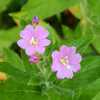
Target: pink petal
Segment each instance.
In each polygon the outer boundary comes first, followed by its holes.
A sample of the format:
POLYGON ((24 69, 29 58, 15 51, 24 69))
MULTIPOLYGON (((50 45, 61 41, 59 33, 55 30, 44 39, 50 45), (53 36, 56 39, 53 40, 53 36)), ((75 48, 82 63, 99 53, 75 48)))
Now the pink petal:
POLYGON ((30 40, 34 34, 33 35, 34 29, 32 25, 28 25, 23 29, 25 30, 21 31, 20 36, 25 39, 28 40, 30 40))
POLYGON ((62 46, 61 46, 60 50, 62 57, 67 56, 69 56, 75 54, 76 50, 76 48, 74 47, 68 47, 64 45, 62 46))
POLYGON ((41 54, 43 54, 45 52, 45 48, 43 47, 37 46, 39 47, 34 48, 37 50, 35 51, 41 54))
POLYGON ((43 39, 39 41, 39 45, 44 46, 48 46, 51 42, 51 41, 47 39, 43 39))
POLYGON ((30 24, 28 25, 23 29, 26 31, 34 32, 32 31, 34 31, 34 27, 30 24))
POLYGON ((27 50, 25 51, 27 55, 32 56, 35 52, 35 48, 32 46, 29 47, 25 49, 27 50))
POLYGON ((73 75, 73 72, 70 70, 61 70, 57 72, 57 77, 58 79, 62 79, 67 78, 72 79, 73 75))
POLYGON ((52 57, 54 61, 57 60, 57 61, 60 59, 60 55, 58 51, 54 51, 52 54, 52 57))
POLYGON ((43 27, 41 26, 37 26, 35 29, 35 36, 40 39, 42 39, 48 37, 48 33, 49 34, 47 30, 43 27))
POLYGON ((76 54, 75 54, 69 57, 69 63, 73 65, 73 64, 77 64, 81 62, 82 58, 80 54, 78 53, 76 54))
POLYGON ((59 60, 60 59, 59 52, 58 51, 54 51, 52 54, 52 63, 53 61, 51 68, 53 72, 55 72, 59 70, 61 66, 59 60))
POLYGON ((53 72, 55 72, 59 70, 61 66, 60 65, 58 61, 54 60, 52 65, 51 68, 53 72))
POLYGON ((17 45, 18 43, 18 46, 24 49, 28 47, 29 44, 23 39, 19 39, 21 40, 18 40, 17 45))
POLYGON ((79 72, 80 70, 80 64, 75 64, 77 65, 71 65, 71 70, 74 72, 79 72))

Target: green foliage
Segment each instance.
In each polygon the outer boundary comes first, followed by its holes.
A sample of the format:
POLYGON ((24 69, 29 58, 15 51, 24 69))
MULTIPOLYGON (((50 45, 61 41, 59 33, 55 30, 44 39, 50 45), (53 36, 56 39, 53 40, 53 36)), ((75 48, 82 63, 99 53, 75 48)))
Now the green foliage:
POLYGON ((99 100, 100 98, 100 93, 99 93, 92 99, 95 100, 99 100))
POLYGON ((45 18, 49 17, 62 11, 71 6, 75 5, 79 0, 76 0, 76 2, 73 2, 73 0, 69 0, 67 4, 66 0, 61 1, 59 0, 47 0, 49 1, 45 0, 38 0, 34 1, 32 0, 28 0, 28 1, 23 7, 21 11, 22 12, 17 13, 13 13, 12 16, 14 16, 18 18, 19 19, 24 19, 22 18, 29 19, 31 20, 33 16, 37 16, 35 15, 39 16, 39 17, 44 19, 45 18), (40 11, 41 8, 42 11, 40 11))
MULTIPOLYGON (((42 74, 37 71, 39 71, 36 66, 32 65, 33 67, 30 66, 27 58, 25 61, 25 57, 24 53, 22 59, 23 57, 24 66, 27 66, 24 68, 30 67, 25 71, 19 69, 21 68, 16 68, 16 64, 17 65, 21 67, 23 65, 21 62, 20 64, 21 60, 16 60, 19 59, 18 56, 11 51, 10 50, 6 50, 9 59, 6 59, 6 62, 0 64, 0 70, 7 73, 9 77, 8 76, 9 80, 8 80, 3 83, 4 85, 1 84, 1 92, 3 88, 4 89, 2 86, 4 86, 6 85, 6 89, 9 88, 11 89, 7 92, 6 90, 5 90, 3 95, 2 95, 3 99, 5 97, 6 98, 8 96, 9 99, 9 95, 12 95, 12 100, 17 98, 16 97, 17 93, 20 94, 20 92, 24 94, 25 95, 24 98, 27 98, 26 100, 29 98, 31 100, 30 96, 32 95, 33 96, 31 97, 35 96, 35 94, 31 95, 33 94, 30 93, 36 92, 36 97, 37 98, 39 98, 39 96, 37 93, 39 93, 42 88, 44 89, 40 92, 44 94, 46 91, 46 95, 43 99, 48 97, 51 100, 55 99, 55 95, 57 95, 58 99, 56 100, 59 100, 61 98, 64 100, 68 98, 72 99, 76 94, 76 90, 77 88, 82 93, 80 97, 84 98, 88 95, 88 99, 89 98, 96 95, 99 91, 100 90, 96 90, 100 88, 99 85, 93 89, 94 85, 100 84, 97 82, 100 82, 99 80, 100 70, 99 71, 100 63, 100 57, 98 56, 94 56, 88 57, 83 60, 81 69, 82 69, 80 73, 76 75, 74 79, 72 80, 66 80, 66 79, 62 81, 58 81, 57 83, 54 83, 48 87, 43 88, 42 85, 43 84, 45 83, 45 81, 43 82, 44 78, 41 76, 42 74), (10 58, 14 56, 14 59, 18 62, 16 63, 10 58), (95 89, 95 94, 89 90, 94 89, 95 89), (90 91, 91 93, 86 95, 86 92, 84 91, 90 91), (5 95, 6 92, 9 94, 6 97, 5 95), (14 63, 9 62, 11 59, 14 63), (43 80, 41 80, 37 78, 41 77, 42 79, 43 80), (11 94, 8 93, 12 91, 14 91, 11 94), (13 95, 14 92, 17 92, 16 93, 16 95, 13 95), (53 90, 48 88, 52 87, 51 88, 55 89, 53 90), (16 88, 14 88, 14 86, 19 86, 16 88), (16 82, 18 83, 17 85, 15 84, 16 82), (28 93, 26 92, 24 91, 29 91, 28 93), (18 92, 15 91, 19 90, 19 92, 18 92), (26 96, 25 92, 26 93, 28 94, 26 96), (31 74, 31 70, 33 70, 32 72, 31 74), (37 74, 37 75, 34 74, 38 73, 37 74), (85 95, 84 96, 84 97, 81 96, 85 95), (87 87, 88 84, 88 89, 87 87), (40 74, 40 76, 38 75, 40 74), (80 90, 81 87, 81 91, 80 90), (63 98, 62 96, 63 94, 63 98), (10 82, 12 83, 9 83, 10 82), (28 89, 30 90, 27 90, 28 89), (24 92, 21 92, 22 91, 24 92), (66 94, 68 95, 65 95, 66 94), (3 96, 4 95, 4 97, 3 96)), ((50 79, 48 84, 50 84, 54 81, 50 79)), ((42 67, 42 63, 38 66, 42 67)), ((20 97, 21 98, 23 98, 22 94, 20 97)), ((42 97, 42 96, 40 97, 41 99, 42 97)), ((44 67, 44 62, 43 65, 44 67)), ((82 100, 84 100, 83 98, 82 100)), ((37 99, 38 100, 40 99, 37 99)))
POLYGON ((14 66, 19 69, 23 71, 25 71, 25 69, 24 65, 22 61, 17 54, 12 51, 8 50, 10 49, 5 49, 4 52, 5 56, 4 54, 4 61, 12 65, 13 66, 14 66))
MULTIPOLYGON (((96 79, 95 81, 90 84, 89 84, 83 88, 79 90, 83 90, 82 91, 79 96, 79 99, 86 100, 84 99, 89 99, 90 100, 96 96, 100 91, 100 85, 99 87, 100 81, 100 79, 96 79)), ((98 100, 99 100, 99 99, 98 98, 98 100)))
MULTIPOLYGON (((39 0, 26 0, 27 1, 24 5, 24 0, 18 1, 13 1, 13 3, 20 2, 15 8, 20 9, 16 12, 10 10, 13 5, 10 5, 11 4, 11 0, 1 0, 0 3, 0 20, 2 20, 2 24, 0 21, 0 25, 5 24, 5 21, 5 17, 8 22, 6 22, 7 23, 9 27, 9 18, 13 22, 17 24, 17 26, 16 24, 10 26, 15 26, 7 29, 3 28, 0 28, 0 72, 4 72, 8 75, 7 76, 8 79, 4 81, 0 81, 0 99, 5 100, 23 100, 21 99, 30 100, 34 100, 32 99, 39 100, 99 100, 100 98, 100 44, 99 46, 100 40, 100 7, 99 9, 100 0, 94 1, 96 0, 39 0), (40 24, 41 25, 48 29, 49 33, 50 33, 48 38, 52 41, 50 46, 46 49, 46 52, 41 59, 42 59, 39 64, 30 64, 28 56, 27 55, 26 56, 24 51, 20 49, 15 45, 14 45, 19 38, 19 33, 27 24, 31 23, 32 18, 33 16, 37 16, 41 19, 40 24), (63 44, 77 47, 77 51, 81 53, 83 60, 82 58, 81 66, 81 70, 80 72, 75 74, 74 78, 70 80, 68 79, 61 80, 57 80, 55 73, 51 73, 51 54, 54 50, 59 48, 59 46, 63 45, 63 44), (62 12, 66 14, 68 8, 71 13, 72 13, 74 17, 79 19, 79 23, 73 23, 76 24, 75 29, 69 28, 70 21, 73 19, 69 19, 69 24, 67 21, 65 26, 62 21, 62 12), (42 21, 42 19, 46 19, 47 22, 42 21), (61 30, 61 37, 59 34, 59 30, 61 30), (17 6, 20 8, 16 8, 17 6), (13 44, 15 47, 14 49, 13 44), (9 8, 8 7, 10 4, 9 8)), ((66 21, 67 17, 63 19, 66 21)))
POLYGON ((18 40, 19 35, 19 31, 20 29, 16 27, 8 30, 0 30, 0 50, 5 47, 7 47, 11 46, 12 43, 16 42, 17 38, 18 40))
POLYGON ((99 52, 100 48, 99 50, 100 47, 97 45, 99 45, 98 42, 99 44, 100 36, 99 34, 100 30, 100 26, 99 21, 100 19, 99 14, 100 16, 99 11, 99 6, 100 0, 97 0, 97 2, 94 2, 94 0, 82 0, 85 1, 81 3, 86 7, 81 6, 83 7, 81 8, 83 13, 82 13, 84 21, 85 21, 84 25, 86 31, 86 29, 89 30, 90 28, 90 33, 93 34, 94 34, 94 41, 92 41, 92 42, 93 45, 99 54, 100 50, 99 52))
POLYGON ((0 12, 4 11, 8 5, 11 1, 12 0, 8 0, 4 1, 5 0, 0 0, 0 12))
POLYGON ((93 42, 93 45, 99 54, 100 54, 100 43, 99 45, 100 41, 100 34, 98 33, 99 34, 95 34, 95 38, 93 42))

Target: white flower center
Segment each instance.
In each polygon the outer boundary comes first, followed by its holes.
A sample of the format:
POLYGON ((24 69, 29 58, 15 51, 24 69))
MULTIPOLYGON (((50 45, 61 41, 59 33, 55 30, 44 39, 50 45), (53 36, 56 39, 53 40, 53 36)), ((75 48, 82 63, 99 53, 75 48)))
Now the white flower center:
POLYGON ((38 43, 38 42, 33 36, 30 41, 31 44, 33 45, 37 45, 38 43))
POLYGON ((67 68, 69 69, 70 68, 69 63, 68 57, 67 56, 65 57, 60 59, 61 64, 62 64, 67 68))

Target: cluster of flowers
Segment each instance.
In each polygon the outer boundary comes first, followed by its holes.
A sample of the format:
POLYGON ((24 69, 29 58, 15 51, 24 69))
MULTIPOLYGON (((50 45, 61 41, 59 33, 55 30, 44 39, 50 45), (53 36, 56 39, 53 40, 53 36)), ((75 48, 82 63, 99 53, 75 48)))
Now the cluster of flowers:
MULTIPOLYGON (((38 24, 39 20, 38 17, 34 17, 32 21, 32 24, 30 24, 25 27, 23 31, 21 31, 20 35, 21 39, 17 41, 18 46, 25 50, 26 53, 29 57, 30 62, 33 63, 37 63, 41 60, 40 59, 39 55, 41 54, 41 55, 45 53, 46 47, 50 45, 51 43, 51 42, 48 38, 49 33, 47 29, 42 26, 38 24)), ((75 47, 71 47, 64 45, 61 46, 59 51, 53 51, 51 55, 52 55, 52 63, 51 68, 53 72, 56 72, 56 75, 58 79, 71 78, 72 78, 74 73, 79 71, 80 69, 81 55, 78 53, 76 53, 76 49, 75 47)))

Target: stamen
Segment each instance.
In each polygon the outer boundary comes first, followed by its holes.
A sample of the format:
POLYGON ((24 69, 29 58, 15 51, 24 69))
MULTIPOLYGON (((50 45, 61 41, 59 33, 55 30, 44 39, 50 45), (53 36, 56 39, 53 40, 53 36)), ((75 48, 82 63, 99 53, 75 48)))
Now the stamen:
POLYGON ((33 37, 32 38, 30 41, 31 44, 33 45, 37 45, 38 41, 33 37))
POLYGON ((68 62, 68 57, 65 57, 60 59, 61 64, 65 65, 64 66, 68 65, 69 61, 68 62))

